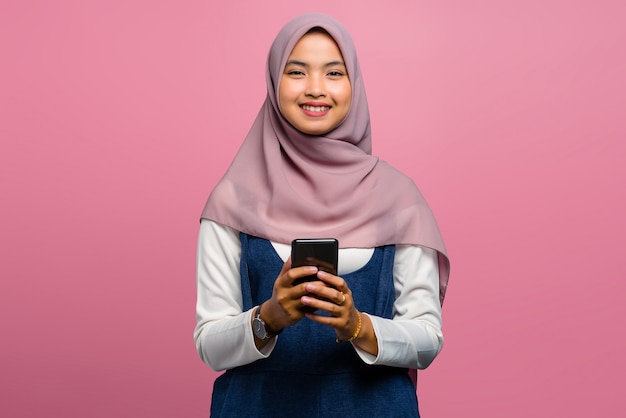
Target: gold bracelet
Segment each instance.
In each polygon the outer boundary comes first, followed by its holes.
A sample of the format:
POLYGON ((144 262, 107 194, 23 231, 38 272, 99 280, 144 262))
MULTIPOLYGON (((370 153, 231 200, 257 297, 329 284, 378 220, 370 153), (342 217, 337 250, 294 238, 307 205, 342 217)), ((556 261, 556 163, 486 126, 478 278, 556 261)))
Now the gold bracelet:
POLYGON ((350 342, 357 338, 359 334, 361 329, 362 323, 361 313, 357 310, 357 314, 358 320, 356 328, 354 332, 350 338, 346 339, 340 339, 338 336, 336 339, 336 343, 346 342, 350 342))

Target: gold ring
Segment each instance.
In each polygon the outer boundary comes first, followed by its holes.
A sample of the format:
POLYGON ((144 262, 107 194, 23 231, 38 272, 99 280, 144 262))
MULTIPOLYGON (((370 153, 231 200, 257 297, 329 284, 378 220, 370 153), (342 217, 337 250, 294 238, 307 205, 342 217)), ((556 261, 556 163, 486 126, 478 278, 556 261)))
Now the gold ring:
POLYGON ((341 293, 342 297, 343 297, 341 301, 337 304, 340 306, 344 304, 346 300, 346 297, 344 293, 342 291, 341 293))

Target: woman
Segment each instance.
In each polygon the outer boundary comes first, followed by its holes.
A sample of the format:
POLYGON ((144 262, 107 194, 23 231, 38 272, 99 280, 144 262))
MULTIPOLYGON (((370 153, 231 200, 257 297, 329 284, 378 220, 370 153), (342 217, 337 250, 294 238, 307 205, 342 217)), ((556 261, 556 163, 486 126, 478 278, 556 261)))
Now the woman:
POLYGON ((211 411, 213 416, 303 416, 355 416, 360 413, 378 417, 419 416, 415 388, 407 370, 427 367, 442 348, 441 311, 449 270, 445 248, 432 213, 412 181, 386 163, 371 155, 369 112, 354 45, 344 26, 323 14, 306 14, 293 19, 280 31, 270 50, 267 63, 267 98, 234 161, 209 198, 203 212, 199 235, 197 325, 193 336, 201 359, 215 370, 227 370, 215 381, 211 411), (331 237, 340 240, 338 276, 309 267, 291 268, 289 243, 296 238, 331 237), (292 285, 296 279, 315 274, 318 280, 292 285))

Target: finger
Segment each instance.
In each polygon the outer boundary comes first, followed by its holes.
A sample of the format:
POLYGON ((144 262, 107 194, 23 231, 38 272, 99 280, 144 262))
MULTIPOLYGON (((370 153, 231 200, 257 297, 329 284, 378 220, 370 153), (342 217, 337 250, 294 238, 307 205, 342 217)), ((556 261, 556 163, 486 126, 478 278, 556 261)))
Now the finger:
POLYGON ((359 317, 361 316, 357 310, 353 309, 351 314, 345 315, 347 316, 337 317, 327 316, 314 313, 307 313, 305 316, 309 319, 318 323, 329 326, 335 329, 338 338, 345 340, 349 338, 361 329, 359 324, 360 321, 359 317))
POLYGON ((341 291, 347 292, 348 288, 344 279, 340 277, 327 272, 319 270, 317 274, 317 278, 323 281, 329 285, 341 291))
POLYGON ((281 272, 280 271, 279 276, 285 275, 284 274, 291 269, 291 261, 290 256, 285 262, 282 267, 281 272))
POLYGON ((279 279, 282 285, 286 287, 290 287, 294 284, 293 282, 311 275, 316 281, 315 275, 317 272, 317 268, 314 266, 306 266, 291 268, 291 264, 289 258, 284 264, 280 273, 279 279))
POLYGON ((346 296, 344 292, 340 292, 341 299, 337 302, 335 303, 340 306, 344 304, 346 300, 346 296))
POLYGON ((347 298, 347 293, 340 291, 333 287, 328 287, 326 283, 322 282, 313 282, 311 283, 307 283, 305 287, 307 294, 314 295, 319 298, 327 301, 332 302, 340 306, 346 302, 347 298), (318 283, 322 283, 321 287, 318 283))
POLYGON ((345 317, 349 316, 349 313, 352 305, 346 302, 345 306, 341 306, 332 301, 321 299, 320 298, 308 295, 305 295, 300 298, 302 305, 306 307, 311 308, 310 311, 314 311, 316 310, 323 311, 327 313, 332 317, 345 317))
POLYGON ((291 285, 294 286, 302 285, 300 290, 304 290, 304 285, 309 282, 314 281, 322 285, 326 285, 316 277, 317 267, 313 266, 304 266, 300 267, 292 268, 288 273, 291 280, 291 285))
POLYGON ((276 284, 285 287, 289 285, 291 281, 289 280, 288 273, 290 271, 291 267, 291 263, 289 257, 286 262, 283 265, 276 281, 276 284))

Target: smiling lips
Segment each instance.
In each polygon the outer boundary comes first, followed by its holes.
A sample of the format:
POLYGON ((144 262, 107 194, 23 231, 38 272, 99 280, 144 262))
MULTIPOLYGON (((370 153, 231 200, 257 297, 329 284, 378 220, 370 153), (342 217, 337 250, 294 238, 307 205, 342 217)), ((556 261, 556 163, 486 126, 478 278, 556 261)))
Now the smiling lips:
POLYGON ((318 117, 319 116, 323 116, 328 113, 329 109, 330 111, 330 106, 326 105, 318 105, 302 104, 304 105, 300 105, 306 115, 318 117))

